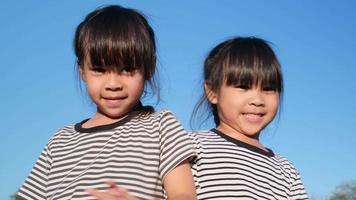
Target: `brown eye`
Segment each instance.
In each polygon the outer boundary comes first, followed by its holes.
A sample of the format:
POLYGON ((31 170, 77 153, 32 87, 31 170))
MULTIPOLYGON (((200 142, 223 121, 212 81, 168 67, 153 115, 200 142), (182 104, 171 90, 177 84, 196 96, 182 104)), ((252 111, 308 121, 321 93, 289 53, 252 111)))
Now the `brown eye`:
POLYGON ((265 87, 264 89, 263 87, 263 91, 267 93, 274 93, 278 91, 274 88, 269 87, 265 87))
POLYGON ((263 91, 276 91, 276 89, 271 87, 267 87, 263 88, 263 91))
POLYGON ((132 75, 138 70, 136 68, 130 67, 124 67, 121 69, 121 73, 124 74, 128 75, 132 75))
POLYGON ((106 69, 102 67, 94 67, 90 69, 92 71, 96 73, 101 73, 101 74, 106 72, 106 69))
POLYGON ((249 86, 243 85, 235 85, 234 87, 238 89, 242 90, 246 91, 244 90, 248 90, 251 88, 249 86))

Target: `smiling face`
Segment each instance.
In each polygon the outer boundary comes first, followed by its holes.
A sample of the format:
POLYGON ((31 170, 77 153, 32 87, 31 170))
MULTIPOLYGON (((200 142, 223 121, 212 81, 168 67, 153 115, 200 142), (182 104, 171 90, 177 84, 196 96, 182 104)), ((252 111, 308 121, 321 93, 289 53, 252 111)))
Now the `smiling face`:
POLYGON ((131 68, 122 68, 121 72, 110 71, 105 68, 92 66, 89 62, 86 62, 82 68, 80 68, 81 77, 86 84, 88 94, 97 107, 97 113, 92 119, 96 121, 95 125, 109 124, 123 118, 136 106, 139 101, 144 88, 144 79, 142 73, 138 70, 131 68))
POLYGON ((139 101, 145 85, 151 86, 153 94, 158 89, 153 79, 156 67, 156 48, 154 31, 144 16, 135 10, 114 5, 99 8, 88 14, 85 18, 76 28, 74 42, 74 48, 81 77, 86 84, 88 93, 93 102, 97 105, 97 112, 95 116, 82 125, 86 128, 106 124, 117 121, 127 115, 139 101))
POLYGON ((220 123, 217 128, 219 130, 235 138, 247 143, 254 145, 259 144, 258 139, 261 130, 267 126, 272 121, 278 110, 279 100, 279 94, 276 90, 268 89, 261 89, 261 87, 255 87, 251 88, 239 86, 228 85, 224 84, 216 93, 210 90, 208 85, 206 85, 207 96, 210 103, 216 105, 220 123))
POLYGON ((265 148, 259 143, 259 135, 262 129, 266 127, 273 119, 277 112, 281 95, 283 91, 283 79, 279 62, 268 42, 262 39, 253 37, 237 37, 224 41, 211 50, 204 63, 205 95, 200 103, 207 101, 215 123, 218 129, 227 135, 263 149, 265 148))

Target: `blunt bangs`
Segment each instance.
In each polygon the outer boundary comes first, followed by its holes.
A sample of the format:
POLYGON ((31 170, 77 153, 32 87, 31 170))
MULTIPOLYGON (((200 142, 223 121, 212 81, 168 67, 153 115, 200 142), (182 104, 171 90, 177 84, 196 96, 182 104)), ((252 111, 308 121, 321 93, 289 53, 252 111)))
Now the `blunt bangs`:
POLYGON ((281 93, 283 89, 283 84, 282 75, 280 69, 280 65, 274 53, 270 47, 266 45, 266 41, 260 42, 261 39, 251 38, 249 40, 245 40, 239 41, 240 45, 232 44, 226 56, 225 62, 223 64, 222 71, 224 79, 224 83, 229 86, 233 85, 251 88, 258 85, 262 89, 273 90, 277 91, 281 93))
POLYGON ((97 13, 93 16, 88 16, 86 20, 78 27, 76 35, 75 47, 78 60, 78 64, 82 67, 84 63, 85 59, 89 59, 91 65, 96 66, 103 67, 109 70, 120 71, 124 68, 138 70, 143 73, 146 80, 150 79, 154 73, 156 65, 156 50, 153 30, 150 27, 147 31, 148 23, 145 18, 131 11, 121 7, 113 7, 111 12, 106 12, 106 14, 97 13), (118 13, 116 9, 121 9, 122 13, 118 13))
POLYGON ((256 37, 234 37, 234 38, 226 40, 214 47, 207 56, 204 62, 204 92, 198 102, 195 106, 191 118, 191 126, 195 121, 204 121, 212 116, 216 126, 219 126, 220 122, 220 118, 217 104, 214 104, 209 101, 208 96, 211 92, 218 93, 222 86, 235 86, 242 87, 246 89, 250 89, 256 87, 266 91, 275 91, 279 93, 279 99, 282 100, 283 96, 283 78, 280 64, 273 50, 267 41, 256 37), (200 120, 201 116, 205 120, 200 120))

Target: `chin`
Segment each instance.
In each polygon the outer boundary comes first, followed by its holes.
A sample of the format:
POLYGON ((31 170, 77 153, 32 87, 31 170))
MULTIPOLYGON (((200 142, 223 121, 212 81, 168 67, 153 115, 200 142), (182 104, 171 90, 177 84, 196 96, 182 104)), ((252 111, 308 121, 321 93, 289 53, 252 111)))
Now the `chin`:
POLYGON ((261 129, 257 129, 259 130, 246 130, 242 133, 246 136, 252 138, 258 138, 260 133, 261 129))

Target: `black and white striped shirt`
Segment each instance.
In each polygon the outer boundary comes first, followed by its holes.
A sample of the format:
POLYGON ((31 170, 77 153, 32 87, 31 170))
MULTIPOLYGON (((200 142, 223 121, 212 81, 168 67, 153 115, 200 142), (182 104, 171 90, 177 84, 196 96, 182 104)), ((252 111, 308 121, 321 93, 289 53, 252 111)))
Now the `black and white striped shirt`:
POLYGON ((187 134, 171 112, 167 111, 162 111, 144 115, 130 115, 117 123, 85 129, 80 127, 85 121, 78 124, 64 127, 56 133, 45 147, 27 179, 19 191, 18 195, 26 199, 34 199, 38 200, 47 199, 94 199, 84 191, 88 188, 93 188, 101 190, 107 189, 106 180, 113 180, 120 186, 127 189, 133 195, 141 199, 162 199, 167 198, 162 184, 165 176, 181 162, 195 155, 192 143, 187 134))
POLYGON ((192 161, 192 168, 199 200, 214 199, 214 200, 245 199, 254 199, 258 200, 263 199, 269 200, 274 199, 282 200, 283 199, 293 200, 308 199, 307 195, 298 172, 292 164, 285 158, 273 153, 272 151, 267 152, 253 146, 230 137, 215 129, 210 131, 200 132, 194 132, 190 134, 196 146, 197 154, 196 159, 192 161))

